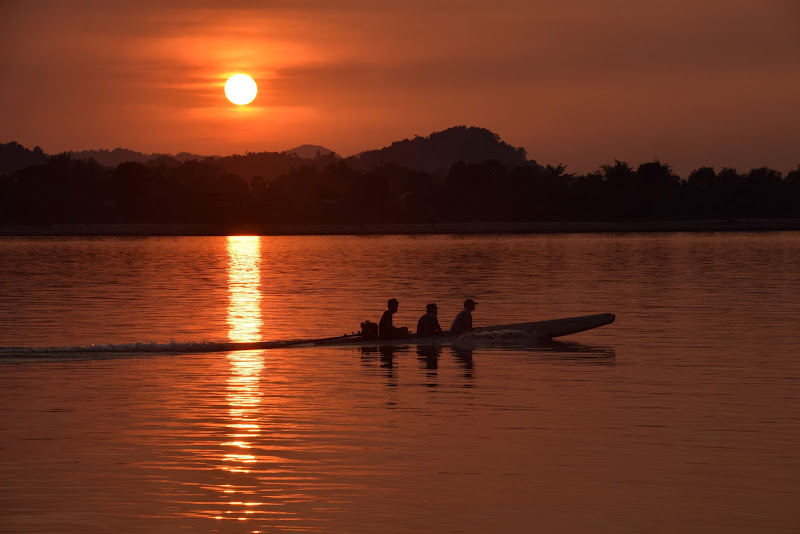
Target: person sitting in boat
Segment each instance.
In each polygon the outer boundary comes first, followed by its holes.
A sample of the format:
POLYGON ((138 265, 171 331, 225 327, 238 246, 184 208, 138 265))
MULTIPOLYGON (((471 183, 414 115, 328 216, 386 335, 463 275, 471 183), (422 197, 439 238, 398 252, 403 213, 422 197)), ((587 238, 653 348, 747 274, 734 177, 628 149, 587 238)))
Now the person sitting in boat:
POLYGON ((436 303, 431 303, 426 306, 426 313, 419 319, 416 332, 418 337, 427 337, 441 334, 442 330, 439 324, 437 316, 438 311, 436 303))
POLYGON ((471 313, 474 311, 477 303, 471 299, 466 299, 464 303, 464 309, 458 313, 454 320, 450 329, 450 334, 459 334, 473 330, 471 313))
POLYGON ((380 320, 378 329, 379 331, 379 337, 383 339, 389 339, 406 337, 408 334, 408 327, 395 327, 393 324, 393 314, 397 312, 399 305, 398 300, 394 298, 388 300, 388 309, 383 314, 380 320))

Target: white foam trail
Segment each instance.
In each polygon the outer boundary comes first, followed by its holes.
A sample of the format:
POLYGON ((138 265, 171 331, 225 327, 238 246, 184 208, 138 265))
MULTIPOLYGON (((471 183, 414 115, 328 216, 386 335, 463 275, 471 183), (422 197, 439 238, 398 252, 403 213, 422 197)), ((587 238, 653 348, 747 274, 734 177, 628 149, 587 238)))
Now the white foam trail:
POLYGON ((460 341, 516 341, 525 342, 537 339, 536 338, 535 333, 528 332, 523 330, 494 330, 496 331, 480 332, 469 332, 464 334, 457 339, 460 341))
POLYGON ((197 341, 160 343, 151 341, 117 344, 99 344, 53 347, 0 347, 0 358, 28 358, 62 356, 66 357, 73 356, 79 356, 124 354, 162 354, 177 353, 208 352, 214 351, 217 346, 223 351, 224 344, 205 341, 197 341))

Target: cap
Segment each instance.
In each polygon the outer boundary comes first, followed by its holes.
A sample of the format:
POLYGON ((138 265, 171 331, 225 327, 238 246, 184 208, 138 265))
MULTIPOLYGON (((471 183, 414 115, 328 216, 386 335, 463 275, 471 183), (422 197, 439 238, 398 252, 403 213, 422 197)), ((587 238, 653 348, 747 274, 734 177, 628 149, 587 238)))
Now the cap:
POLYGON ((477 304, 473 299, 466 299, 464 302, 464 306, 465 308, 471 305, 474 306, 478 305, 477 304))

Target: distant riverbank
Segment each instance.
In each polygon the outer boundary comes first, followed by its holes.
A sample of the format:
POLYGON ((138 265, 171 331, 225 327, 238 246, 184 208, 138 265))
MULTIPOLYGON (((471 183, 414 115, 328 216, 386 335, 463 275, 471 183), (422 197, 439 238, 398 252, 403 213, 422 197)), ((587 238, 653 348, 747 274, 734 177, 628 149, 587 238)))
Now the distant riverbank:
POLYGON ((0 227, 0 236, 163 236, 227 235, 349 235, 414 234, 467 234, 582 233, 618 232, 625 233, 648 232, 715 232, 738 231, 800 231, 800 219, 721 219, 719 220, 578 222, 533 222, 519 223, 505 222, 405 224, 360 224, 318 225, 282 224, 258 226, 248 226, 197 224, 74 224, 7 226, 0 227))

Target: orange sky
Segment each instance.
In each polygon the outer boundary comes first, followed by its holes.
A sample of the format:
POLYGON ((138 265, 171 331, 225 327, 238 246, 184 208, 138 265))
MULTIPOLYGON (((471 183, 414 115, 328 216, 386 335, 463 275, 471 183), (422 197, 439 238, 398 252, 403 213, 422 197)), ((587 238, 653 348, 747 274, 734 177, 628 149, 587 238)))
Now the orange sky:
POLYGON ((98 1, 0 0, 0 142, 15 141, 50 152, 119 146, 145 152, 224 154, 287 149, 304 143, 323 144, 344 156, 460 124, 488 127, 541 163, 565 163, 572 172, 584 172, 619 158, 634 164, 659 158, 683 174, 701 165, 732 166, 744 171, 764 164, 785 172, 800 165, 800 3, 796 0, 528 0, 462 1, 408 0, 402 2, 295 0, 258 1, 150 0, 98 1), (236 71, 251 74, 259 84, 259 95, 252 104, 241 109, 224 99, 224 80, 236 71))

